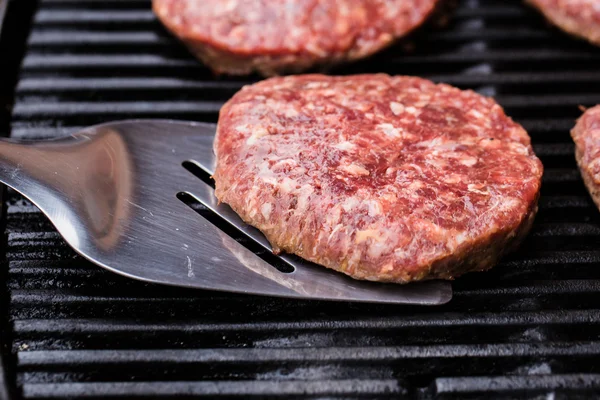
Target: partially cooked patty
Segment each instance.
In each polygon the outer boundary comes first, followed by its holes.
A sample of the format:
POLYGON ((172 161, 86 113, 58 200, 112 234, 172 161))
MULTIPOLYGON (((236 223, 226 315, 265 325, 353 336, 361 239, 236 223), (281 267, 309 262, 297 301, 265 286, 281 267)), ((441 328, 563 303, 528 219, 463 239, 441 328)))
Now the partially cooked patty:
POLYGON ((547 19, 565 31, 573 35, 586 39, 592 43, 600 46, 600 1, 596 0, 525 0, 541 11, 547 19))
POLYGON ((575 155, 585 184, 595 204, 600 208, 600 104, 587 110, 578 120, 575 126, 571 131, 571 135, 575 143, 575 155))
POLYGON ((433 10, 437 0, 153 0, 153 9, 165 26, 184 42, 194 54, 217 73, 244 74, 257 71, 265 75, 301 71, 316 65, 333 64, 365 57, 383 48, 423 23, 433 10))
POLYGON ((341 77, 305 75, 269 79, 244 88, 221 108, 215 143, 217 166, 214 175, 217 199, 230 205, 244 220, 264 232, 276 252, 285 251, 359 279, 404 283, 409 281, 438 278, 450 279, 468 271, 489 269, 500 256, 517 245, 529 229, 536 213, 543 166, 532 151, 529 137, 522 127, 510 119, 494 101, 477 94, 418 78, 379 74, 341 77))

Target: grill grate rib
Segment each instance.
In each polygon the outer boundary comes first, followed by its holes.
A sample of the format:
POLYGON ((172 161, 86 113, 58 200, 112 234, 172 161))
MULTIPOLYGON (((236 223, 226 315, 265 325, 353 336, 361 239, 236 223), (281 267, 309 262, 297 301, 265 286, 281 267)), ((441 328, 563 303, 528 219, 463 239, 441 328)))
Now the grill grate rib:
MULTIPOLYGON (((600 50, 555 30, 519 0, 463 0, 446 29, 427 27, 406 41, 364 61, 335 70, 341 74, 376 72, 417 75, 492 95, 527 129, 545 169, 540 209, 534 229, 521 249, 490 272, 465 276, 454 283, 455 298, 444 307, 430 308, 296 301, 159 287, 128 280, 89 264, 75 255, 35 207, 10 190, 6 199, 6 283, 12 354, 8 367, 22 398, 144 397, 203 396, 211 398, 247 397, 380 398, 417 397, 422 399, 503 398, 570 398, 600 395, 600 372, 596 361, 600 352, 600 214, 587 194, 576 167, 569 132, 580 113, 579 107, 600 103, 600 50)), ((257 77, 216 78, 167 33, 153 17, 149 0, 41 0, 31 8, 33 27, 21 44, 26 47, 12 109, 11 136, 21 138, 41 138, 67 135, 89 125, 119 118, 164 117, 216 122, 220 106, 244 85, 256 81, 257 77)), ((11 24, 10 38, 27 27, 11 24)), ((22 11, 13 17, 25 18, 22 11)))

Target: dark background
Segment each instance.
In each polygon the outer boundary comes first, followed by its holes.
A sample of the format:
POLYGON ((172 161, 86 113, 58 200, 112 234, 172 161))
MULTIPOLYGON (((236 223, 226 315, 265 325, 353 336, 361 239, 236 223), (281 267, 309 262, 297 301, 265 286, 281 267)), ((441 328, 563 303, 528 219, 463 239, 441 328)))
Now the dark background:
MULTIPOLYGON (((446 27, 426 26, 409 39, 368 60, 336 69, 332 73, 382 72, 417 75, 492 95, 527 129, 545 169, 540 209, 533 231, 521 250, 488 273, 470 274, 454 282, 455 298, 446 306, 427 308, 288 300, 176 289, 144 284, 111 274, 78 258, 35 207, 11 190, 3 193, 1 225, 0 284, 0 327, 4 373, 0 375, 0 398, 50 398, 112 396, 168 397, 178 394, 230 397, 395 398, 524 398, 549 399, 594 397, 600 389, 600 213, 592 204, 576 168, 569 132, 583 107, 600 103, 600 49, 558 31, 519 1, 464 0, 446 27)), ((152 15, 148 0, 11 0, 0 39, 0 133, 25 139, 63 135, 92 124, 129 117, 164 117, 216 122, 219 107, 244 84, 258 78, 215 78, 160 26, 152 15)))

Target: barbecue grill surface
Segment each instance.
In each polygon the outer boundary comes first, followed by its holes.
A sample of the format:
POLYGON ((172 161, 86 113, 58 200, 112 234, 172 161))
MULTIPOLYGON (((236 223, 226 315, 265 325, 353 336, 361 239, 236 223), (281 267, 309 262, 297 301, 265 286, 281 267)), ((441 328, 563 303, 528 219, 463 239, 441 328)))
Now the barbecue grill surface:
MULTIPOLYGON (((587 194, 576 167, 568 132, 581 112, 578 107, 600 103, 600 50, 549 27, 541 17, 518 1, 463 0, 446 29, 423 29, 410 40, 371 59, 331 71, 342 74, 372 72, 418 75, 494 96, 529 132, 545 168, 540 209, 534 228, 522 249, 490 272, 470 274, 454 282, 455 297, 447 306, 431 308, 297 301, 185 290, 145 284, 123 278, 85 262, 70 250, 44 217, 29 202, 13 192, 5 193, 3 263, 0 272, 0 330, 5 380, 0 378, 0 399, 6 389, 17 398, 81 398, 101 395, 167 397, 178 394, 226 397, 399 398, 560 398, 591 397, 600 391, 600 215, 587 194)), ((116 119, 140 117, 177 118, 216 122, 219 107, 244 84, 257 78, 215 78, 154 20, 148 0, 13 0, 9 5, 0 44, 2 80, 0 84, 0 133, 20 138, 51 137, 71 133, 81 127, 116 119), (4 107, 14 102, 11 115, 4 107)))

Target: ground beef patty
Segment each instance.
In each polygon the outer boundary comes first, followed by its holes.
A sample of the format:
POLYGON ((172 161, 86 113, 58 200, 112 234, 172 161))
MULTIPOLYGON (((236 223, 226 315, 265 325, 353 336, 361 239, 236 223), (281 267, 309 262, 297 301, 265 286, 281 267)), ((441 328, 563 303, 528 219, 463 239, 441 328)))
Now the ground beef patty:
POLYGON ((256 70, 266 76, 286 72, 299 72, 315 65, 332 64, 364 57, 381 49, 421 24, 433 10, 437 0, 228 0, 153 0, 153 10, 167 28, 182 40, 194 54, 217 73, 246 74, 256 70))
POLYGON ((218 163, 214 175, 217 199, 230 205, 245 221, 261 230, 277 251, 285 251, 360 279, 404 283, 410 281, 437 278, 450 279, 465 272, 490 268, 504 252, 517 245, 529 229, 536 212, 543 167, 530 146, 530 138, 521 126, 511 120, 494 101, 472 92, 418 78, 378 74, 335 77, 320 75, 303 75, 269 79, 244 88, 221 108, 215 146, 218 163))
POLYGON ((575 155, 585 184, 596 205, 600 208, 600 105, 587 110, 578 120, 575 126, 571 131, 571 135, 575 143, 575 155))
POLYGON ((585 39, 597 45, 600 45, 600 1, 596 0, 525 0, 540 10, 546 17, 550 21, 565 31, 569 33, 585 39))

